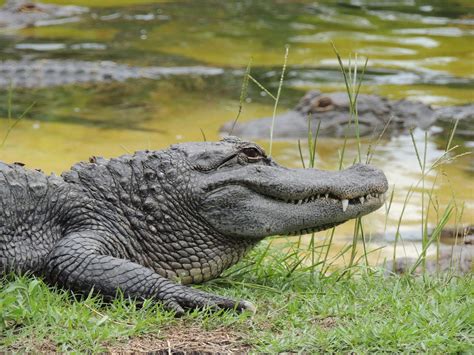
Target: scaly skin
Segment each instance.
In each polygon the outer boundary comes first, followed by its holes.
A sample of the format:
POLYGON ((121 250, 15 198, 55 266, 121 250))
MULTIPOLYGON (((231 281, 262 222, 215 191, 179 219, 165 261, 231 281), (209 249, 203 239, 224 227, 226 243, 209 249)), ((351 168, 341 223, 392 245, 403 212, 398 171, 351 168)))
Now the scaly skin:
MULTIPOLYGON (((359 94, 357 98, 358 120, 358 128, 360 136, 378 136, 384 129, 386 135, 396 135, 402 133, 406 133, 411 129, 418 127, 426 130, 438 121, 452 121, 459 120, 467 122, 474 122, 474 104, 446 107, 436 109, 422 103, 406 100, 395 101, 376 95, 359 94)), ((314 135, 318 131, 318 136, 343 137, 348 134, 354 138, 355 126, 354 121, 350 114, 350 105, 347 93, 341 92, 323 94, 318 91, 309 91, 300 101, 295 108, 275 117, 273 137, 277 139, 304 138, 308 136, 308 119, 311 119, 311 127, 314 135), (347 129, 350 123, 351 129, 347 129)), ((221 129, 221 133, 230 133, 246 139, 264 139, 269 137, 272 117, 267 117, 244 122, 239 122, 234 125, 233 121, 227 122, 221 129)))
POLYGON ((216 277, 224 270, 235 263, 260 240, 270 235, 325 229, 379 208, 382 204, 387 182, 382 172, 370 166, 358 165, 341 172, 330 172, 306 169, 287 169, 278 165, 254 144, 229 137, 220 142, 190 143, 179 144, 162 151, 140 152, 109 160, 94 157, 87 163, 78 163, 60 177, 26 169, 20 165, 0 164, 0 272, 27 272, 42 276, 50 283, 84 293, 93 290, 109 298, 115 297, 118 288, 127 296, 139 299, 153 298, 181 315, 185 309, 206 307, 243 310, 253 308, 248 302, 232 300, 193 289, 183 284, 199 283, 216 277))
POLYGON ((0 87, 8 87, 11 85, 15 87, 33 88, 48 87, 86 83, 97 82, 124 81, 130 79, 144 78, 151 79, 158 79, 162 77, 178 75, 190 75, 213 76, 222 74, 223 70, 219 68, 198 66, 178 67, 138 67, 121 64, 110 61, 100 61, 60 60, 43 59, 39 60, 10 60, 0 61, 0 87))

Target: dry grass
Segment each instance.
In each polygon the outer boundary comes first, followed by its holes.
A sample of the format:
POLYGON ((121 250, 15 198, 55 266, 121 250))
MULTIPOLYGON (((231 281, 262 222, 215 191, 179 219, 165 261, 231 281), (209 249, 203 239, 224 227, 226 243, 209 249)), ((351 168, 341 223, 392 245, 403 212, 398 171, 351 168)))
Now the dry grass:
POLYGON ((250 346, 243 341, 243 335, 227 327, 223 327, 212 330, 206 330, 198 326, 184 323, 164 329, 158 334, 147 334, 129 338, 128 341, 107 347, 108 351, 113 354, 143 352, 151 352, 161 354, 197 354, 210 353, 214 354, 219 353, 245 353, 250 350, 250 346))

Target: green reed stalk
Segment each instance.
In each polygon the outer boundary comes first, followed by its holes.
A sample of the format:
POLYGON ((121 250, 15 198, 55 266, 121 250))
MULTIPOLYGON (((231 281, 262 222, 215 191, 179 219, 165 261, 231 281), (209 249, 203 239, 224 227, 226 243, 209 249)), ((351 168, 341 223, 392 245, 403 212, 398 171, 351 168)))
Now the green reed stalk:
MULTIPOLYGON (((352 55, 349 56, 349 65, 347 69, 345 68, 340 55, 333 42, 331 43, 339 64, 340 70, 343 76, 347 94, 349 99, 350 109, 350 118, 345 135, 339 165, 339 170, 342 169, 344 157, 352 121, 353 119, 355 126, 355 136, 358 150, 357 159, 359 163, 362 161, 361 146, 357 101, 363 79, 368 63, 368 58, 366 58, 361 74, 358 77, 358 57, 357 52, 354 56, 354 65, 352 65, 352 55)), ((349 262, 348 269, 352 268, 355 259, 357 248, 356 250, 359 233, 361 234, 365 258, 368 264, 366 245, 362 225, 361 218, 357 217, 355 224, 351 252, 351 256, 349 262)))
POLYGON ((396 249, 398 244, 399 238, 401 241, 400 228, 401 224, 404 213, 409 200, 414 191, 413 190, 413 184, 408 190, 408 191, 405 198, 400 216, 398 220, 394 243, 393 252, 393 257, 392 271, 395 272, 396 260, 396 249))
POLYGON ((8 90, 7 103, 7 129, 5 134, 0 144, 0 148, 1 150, 4 146, 8 138, 12 131, 17 125, 28 113, 33 107, 36 103, 34 102, 31 104, 12 122, 12 109, 13 91, 13 87, 14 86, 10 85, 8 90))
POLYGON ((272 153, 273 139, 274 128, 276 113, 280 97, 284 79, 287 63, 289 51, 289 47, 288 44, 285 48, 284 62, 283 65, 279 84, 273 110, 272 121, 271 125, 270 138, 269 154, 271 157, 272 153))
MULTIPOLYGON (((246 100, 248 93, 248 85, 249 81, 252 62, 252 57, 250 57, 245 73, 242 83, 240 95, 239 99, 239 103, 238 112, 234 121, 231 128, 229 135, 232 135, 234 129, 241 114, 243 110, 243 105, 245 100, 246 100)), ((205 136, 203 133, 204 141, 206 141, 205 136)))

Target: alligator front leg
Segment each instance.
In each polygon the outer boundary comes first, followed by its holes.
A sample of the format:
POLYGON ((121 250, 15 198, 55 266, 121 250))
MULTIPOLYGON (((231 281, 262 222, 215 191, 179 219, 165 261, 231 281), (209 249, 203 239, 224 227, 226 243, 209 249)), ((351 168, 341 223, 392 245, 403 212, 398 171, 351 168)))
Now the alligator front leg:
POLYGON ((175 311, 177 315, 182 315, 185 309, 204 308, 220 309, 253 310, 253 305, 245 301, 238 302, 230 299, 206 293, 202 291, 178 284, 169 280, 141 265, 127 260, 114 257, 108 252, 106 240, 95 234, 87 232, 71 234, 62 239, 54 248, 49 257, 44 271, 47 278, 50 282, 83 293, 93 290, 109 298, 113 298, 119 289, 128 297, 142 300, 151 298, 162 302, 166 309, 175 311))

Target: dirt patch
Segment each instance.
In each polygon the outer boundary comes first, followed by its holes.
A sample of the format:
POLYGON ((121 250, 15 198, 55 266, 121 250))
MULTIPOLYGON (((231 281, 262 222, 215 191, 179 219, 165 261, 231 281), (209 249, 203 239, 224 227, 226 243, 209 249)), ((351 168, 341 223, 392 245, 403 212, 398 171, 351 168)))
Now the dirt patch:
POLYGON ((57 352, 57 348, 55 344, 52 340, 47 339, 43 339, 39 340, 39 339, 32 338, 27 340, 24 339, 17 343, 13 344, 7 348, 1 348, 0 352, 2 355, 4 350, 7 353, 24 353, 25 351, 30 352, 37 353, 35 352, 44 353, 53 353, 57 352))
POLYGON ((245 353, 249 351, 250 347, 243 339, 242 334, 228 328, 224 327, 212 330, 205 330, 197 326, 187 325, 184 324, 162 330, 159 334, 148 334, 132 337, 126 342, 109 346, 108 351, 113 354, 137 352, 151 352, 159 354, 201 354, 210 353, 214 354, 219 353, 245 353))
POLYGON ((320 319, 318 323, 322 329, 331 329, 335 327, 337 323, 337 321, 335 317, 325 317, 327 318, 321 319, 320 319))
POLYGON ((328 316, 330 317, 320 318, 314 318, 311 322, 323 329, 328 330, 333 328, 337 326, 338 320, 336 317, 334 317, 328 316))

